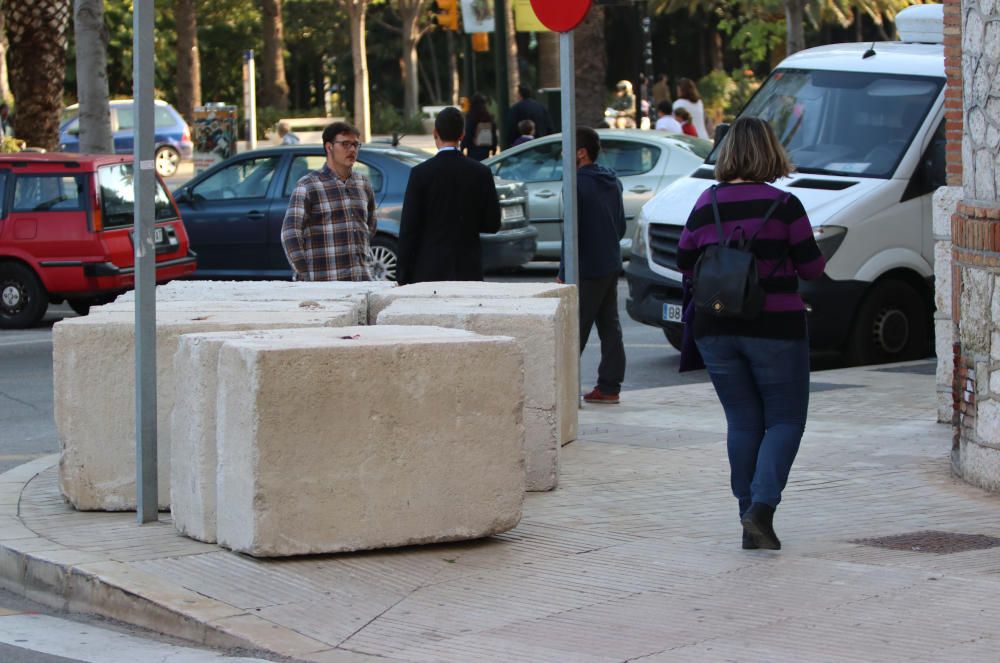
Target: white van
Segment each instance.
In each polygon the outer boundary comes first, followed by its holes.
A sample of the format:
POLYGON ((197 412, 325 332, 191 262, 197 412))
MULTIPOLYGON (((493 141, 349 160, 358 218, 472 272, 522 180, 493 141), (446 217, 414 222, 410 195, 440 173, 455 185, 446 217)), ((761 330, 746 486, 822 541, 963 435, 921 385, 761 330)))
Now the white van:
MULTIPOLYGON (((788 57, 773 71, 740 114, 769 120, 798 170, 774 185, 795 194, 804 204, 828 267, 819 281, 801 283, 800 290, 808 309, 812 348, 846 350, 853 363, 876 363, 925 357, 932 346, 933 280, 932 193, 945 182, 943 15, 941 5, 915 5, 896 15, 901 42, 835 44, 806 50, 788 57)), ((640 212, 626 275, 629 283, 628 314, 639 322, 663 327, 668 340, 679 348, 681 336, 681 275, 676 268, 676 248, 686 218, 699 194, 713 183, 718 144, 702 167, 658 193, 640 212)))

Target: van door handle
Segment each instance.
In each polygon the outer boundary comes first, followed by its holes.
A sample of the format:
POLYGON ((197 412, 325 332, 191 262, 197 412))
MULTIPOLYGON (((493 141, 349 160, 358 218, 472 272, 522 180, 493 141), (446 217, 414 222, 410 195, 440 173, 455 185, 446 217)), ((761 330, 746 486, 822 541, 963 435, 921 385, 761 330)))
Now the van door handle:
POLYGON ((644 185, 638 185, 629 189, 629 191, 633 193, 646 193, 652 190, 651 188, 644 185))
POLYGON ((550 190, 537 191, 536 196, 540 198, 549 198, 554 197, 558 194, 550 190))

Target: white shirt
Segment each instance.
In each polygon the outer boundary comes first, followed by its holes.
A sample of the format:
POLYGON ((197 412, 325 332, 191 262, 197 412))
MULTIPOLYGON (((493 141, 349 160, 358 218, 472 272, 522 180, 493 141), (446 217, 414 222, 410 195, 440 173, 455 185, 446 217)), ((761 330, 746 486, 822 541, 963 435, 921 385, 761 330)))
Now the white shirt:
POLYGON ((683 129, 680 123, 675 118, 670 115, 665 115, 656 120, 655 130, 663 130, 672 133, 683 133, 683 129))
POLYGON ((673 102, 673 108, 684 108, 691 114, 691 121, 697 132, 699 138, 710 139, 709 135, 705 125, 704 113, 704 109, 702 101, 692 102, 687 99, 679 98, 673 102))

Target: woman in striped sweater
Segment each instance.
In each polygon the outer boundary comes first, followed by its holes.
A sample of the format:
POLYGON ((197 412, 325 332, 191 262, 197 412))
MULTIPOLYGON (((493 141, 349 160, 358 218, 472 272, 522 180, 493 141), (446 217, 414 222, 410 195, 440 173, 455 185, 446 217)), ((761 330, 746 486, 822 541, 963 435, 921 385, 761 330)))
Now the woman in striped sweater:
MULTIPOLYGON (((795 196, 767 184, 788 175, 792 166, 768 122, 754 118, 739 118, 725 137, 715 168, 716 196, 725 238, 756 237, 751 245, 765 297, 762 312, 754 319, 721 318, 698 310, 693 321, 693 334, 728 420, 727 443, 733 493, 739 502, 739 513, 743 530, 743 549, 781 549, 772 521, 804 431, 809 395, 809 350, 805 306, 798 292, 798 278, 815 279, 822 275, 825 265, 803 206, 795 196), (768 220, 763 219, 777 198, 781 200, 768 220)), ((690 276, 705 246, 718 243, 710 188, 696 202, 680 239, 677 262, 681 271, 690 276)))

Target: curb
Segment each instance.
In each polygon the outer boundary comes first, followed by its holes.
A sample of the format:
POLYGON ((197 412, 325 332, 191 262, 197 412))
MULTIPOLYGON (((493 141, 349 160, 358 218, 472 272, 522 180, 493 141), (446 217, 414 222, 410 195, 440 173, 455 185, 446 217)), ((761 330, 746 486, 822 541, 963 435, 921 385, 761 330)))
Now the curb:
POLYGON ((222 602, 168 583, 105 556, 64 546, 39 535, 27 527, 20 518, 20 499, 23 490, 36 476, 58 464, 59 454, 52 454, 18 466, 0 476, 0 587, 57 610, 99 615, 212 648, 261 650, 281 656, 296 657, 321 653, 333 654, 329 644, 317 641, 222 602))

